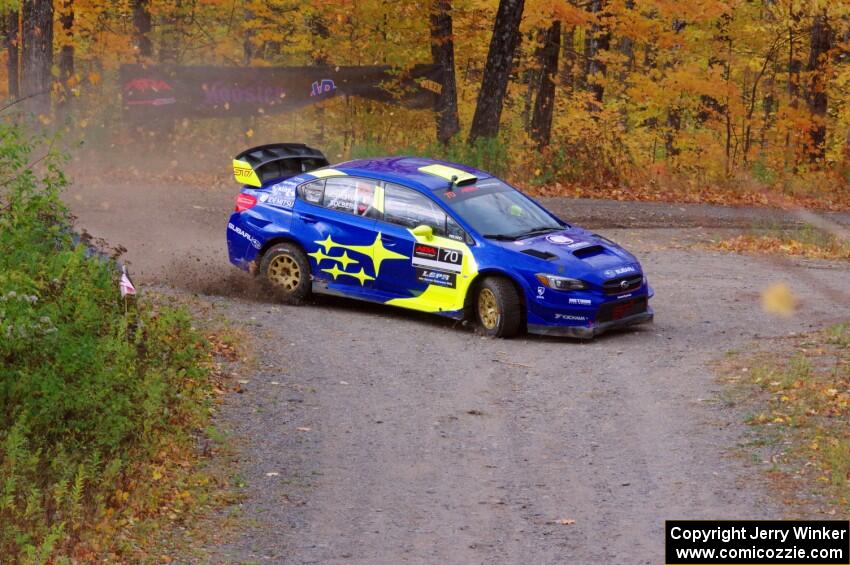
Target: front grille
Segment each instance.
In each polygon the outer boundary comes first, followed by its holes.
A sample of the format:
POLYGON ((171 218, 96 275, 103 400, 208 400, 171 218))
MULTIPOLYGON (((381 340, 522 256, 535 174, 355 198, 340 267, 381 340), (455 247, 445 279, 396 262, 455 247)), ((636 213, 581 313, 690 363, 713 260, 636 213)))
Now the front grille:
POLYGON ((597 316, 597 323, 601 323, 618 320, 647 311, 647 297, 638 297, 636 298, 628 299, 604 304, 600 306, 597 316))
POLYGON ((641 287, 644 275, 638 274, 609 280, 603 283, 603 289, 605 293, 610 295, 626 293, 639 289, 641 287))

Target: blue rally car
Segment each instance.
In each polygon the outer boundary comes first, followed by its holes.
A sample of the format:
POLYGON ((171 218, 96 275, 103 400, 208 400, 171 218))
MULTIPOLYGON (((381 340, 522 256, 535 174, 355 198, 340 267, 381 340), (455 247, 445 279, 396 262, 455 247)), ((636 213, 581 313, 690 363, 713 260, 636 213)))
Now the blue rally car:
POLYGON ((567 224, 528 197, 496 177, 463 165, 412 157, 387 157, 351 161, 330 167, 323 153, 301 144, 273 144, 248 149, 233 159, 235 178, 244 185, 226 229, 230 262, 265 279, 285 301, 297 303, 313 292, 339 295, 462 319, 475 317, 486 335, 509 337, 524 329, 534 333, 590 338, 610 329, 651 321, 654 314, 647 301, 654 295, 636 258, 617 244, 601 236, 567 224))

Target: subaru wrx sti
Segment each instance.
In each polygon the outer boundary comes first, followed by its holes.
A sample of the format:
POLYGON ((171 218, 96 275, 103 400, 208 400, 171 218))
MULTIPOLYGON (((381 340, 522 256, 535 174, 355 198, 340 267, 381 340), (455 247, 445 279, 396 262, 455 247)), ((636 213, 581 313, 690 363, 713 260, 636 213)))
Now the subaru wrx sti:
POLYGON ((653 313, 648 301, 654 294, 636 257, 611 240, 568 223, 499 178, 463 165, 416 157, 390 157, 355 160, 331 166, 322 152, 301 144, 273 144, 248 149, 233 159, 234 175, 243 186, 227 226, 229 259, 238 267, 264 278, 286 302, 299 303, 311 293, 328 293, 461 319, 475 319, 485 334, 507 338, 523 330, 533 333, 589 338, 608 330, 652 321, 653 313))

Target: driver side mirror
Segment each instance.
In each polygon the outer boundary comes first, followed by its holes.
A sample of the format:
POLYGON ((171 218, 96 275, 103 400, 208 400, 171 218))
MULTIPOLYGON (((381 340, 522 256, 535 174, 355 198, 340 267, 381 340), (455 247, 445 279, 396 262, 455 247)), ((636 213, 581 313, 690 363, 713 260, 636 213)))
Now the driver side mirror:
POLYGON ((431 240, 433 237, 433 229, 431 226, 423 225, 419 225, 412 230, 413 235, 424 238, 427 240, 431 240))

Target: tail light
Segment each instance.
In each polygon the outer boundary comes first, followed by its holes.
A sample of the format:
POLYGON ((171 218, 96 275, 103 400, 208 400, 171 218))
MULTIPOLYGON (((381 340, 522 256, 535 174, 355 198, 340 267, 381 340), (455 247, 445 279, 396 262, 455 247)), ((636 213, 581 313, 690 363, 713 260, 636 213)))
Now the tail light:
POLYGON ((244 193, 240 193, 236 198, 235 209, 236 212, 241 212, 251 208, 257 204, 257 199, 253 196, 249 194, 244 193))

